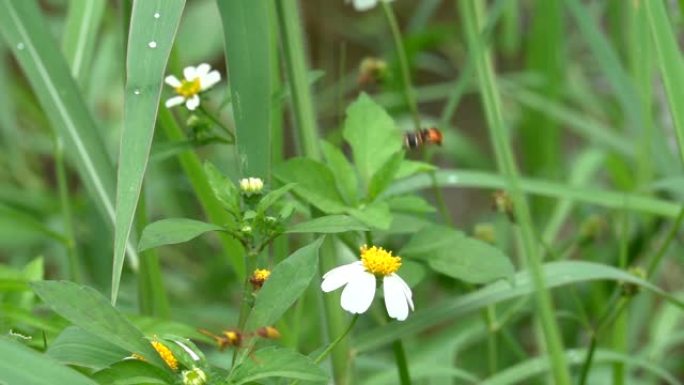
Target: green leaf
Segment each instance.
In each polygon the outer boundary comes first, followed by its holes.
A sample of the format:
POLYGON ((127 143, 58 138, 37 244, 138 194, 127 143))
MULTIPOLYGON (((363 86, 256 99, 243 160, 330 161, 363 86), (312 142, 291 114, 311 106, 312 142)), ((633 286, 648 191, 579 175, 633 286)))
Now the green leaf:
POLYGON ((328 377, 324 371, 309 358, 301 354, 290 349, 275 347, 268 347, 254 352, 254 359, 247 360, 236 368, 231 377, 231 384, 238 385, 244 384, 266 378, 273 377, 293 379, 305 381, 327 381, 328 377))
MULTIPOLYGON (((578 186, 574 186, 542 180, 521 178, 520 183, 522 190, 528 193, 574 201, 589 203, 613 209, 636 211, 673 218, 677 216, 681 207, 678 203, 666 200, 653 198, 636 194, 617 192, 578 186)), ((506 182, 501 175, 485 172, 465 170, 442 170, 435 173, 437 185, 442 187, 502 189, 506 187, 506 182)), ((409 193, 420 189, 429 188, 433 185, 431 177, 427 175, 417 175, 394 183, 384 195, 395 195, 409 193)))
POLYGON ((129 352, 139 354, 151 362, 161 366, 163 365, 158 355, 149 342, 138 329, 134 326, 98 292, 91 288, 66 281, 39 281, 31 284, 37 295, 58 314, 66 319, 76 326, 129 352))
MULTIPOLYGON (((432 305, 423 306, 420 302, 416 302, 417 311, 409 316, 408 320, 401 322, 394 322, 362 333, 355 337, 357 351, 361 352, 375 349, 407 335, 414 335, 448 321, 461 318, 466 315, 491 305, 515 298, 529 296, 535 289, 528 271, 522 271, 515 274, 511 282, 507 281, 497 281, 473 292, 436 303, 432 305)), ((599 280, 608 280, 632 283, 647 289, 671 301, 675 302, 672 296, 648 282, 624 271, 604 264, 580 261, 550 262, 543 265, 544 280, 547 289, 558 287, 574 283, 589 282, 599 280)))
POLYGON ((646 1, 643 5, 645 9, 656 52, 656 60, 659 65, 667 96, 668 103, 678 141, 681 157, 684 162, 684 63, 681 50, 669 19, 665 3, 661 1, 646 1))
POLYGON ((410 241, 400 252, 402 256, 426 261, 433 270, 451 277, 475 284, 489 283, 497 279, 509 277, 514 273, 514 268, 508 257, 498 248, 478 240, 468 237, 461 232, 442 226, 431 226, 422 229, 412 237, 410 241))
POLYGON ((51 385, 58 384, 81 385, 97 385, 97 383, 80 373, 51 359, 50 357, 33 350, 23 345, 12 341, 3 337, 0 337, 0 378, 0 383, 8 385, 51 385))
POLYGON ((391 211, 394 211, 410 213, 433 213, 437 210, 419 195, 405 195, 401 196, 390 197, 386 201, 389 206, 391 211))
POLYGON ((63 330, 59 335, 49 346, 46 354, 56 360, 66 365, 72 365, 86 367, 98 370, 106 367, 130 355, 128 351, 113 344, 104 339, 75 326, 70 326, 63 330))
POLYGON ((98 30, 104 13, 105 5, 105 0, 74 0, 69 2, 68 11, 63 39, 62 50, 71 70, 72 76, 77 79, 83 85, 87 76, 98 35, 98 30))
POLYGON ((143 361, 137 360, 126 360, 117 363, 108 368, 95 373, 93 377, 97 380, 100 385, 160 385, 177 384, 173 376, 162 370, 143 361))
POLYGON ((399 151, 390 157, 372 177, 368 187, 368 200, 372 201, 390 185, 395 178, 404 159, 404 151, 399 151))
POLYGON ((133 3, 128 41, 126 69, 126 84, 124 96, 124 122, 120 147, 116 201, 116 212, 111 296, 112 303, 116 303, 124 260, 125 247, 131 232, 151 148, 164 73, 175 35, 186 0, 146 0, 133 3), (160 16, 154 17, 157 12, 160 16))
POLYGON ((271 66, 271 35, 269 29, 269 6, 267 2, 259 1, 216 1, 223 24, 226 60, 228 64, 232 101, 236 130, 236 145, 243 175, 250 177, 258 177, 266 181, 270 178, 271 124, 271 99, 272 95, 271 66))
POLYGON ((335 186, 335 178, 332 172, 326 165, 308 158, 293 158, 279 165, 274 168, 274 176, 278 179, 285 183, 297 183, 293 190, 295 194, 322 211, 326 213, 342 213, 346 207, 340 195, 335 186))
POLYGON ((352 165, 340 149, 326 141, 321 141, 321 148, 327 164, 333 173, 338 190, 341 194, 346 202, 351 205, 356 204, 358 200, 358 181, 356 173, 352 165))
POLYGON ((296 251, 278 264, 273 270, 270 276, 259 291, 253 308, 246 323, 245 331, 253 331, 260 327, 273 325, 302 294, 317 271, 318 265, 318 251, 322 242, 323 238, 319 238, 318 240, 296 251))
MULTIPOLYGON (((7 41, 49 120, 58 134, 64 141, 66 153, 76 166, 82 181, 103 215, 109 223, 114 224, 115 220, 114 198, 115 186, 115 173, 113 164, 96 128, 96 124, 87 107, 64 59, 47 28, 48 24, 41 14, 35 0, 24 1, 0 1, 0 31, 7 41)), ((127 250, 133 268, 137 268, 138 257, 134 246, 128 241, 127 250)))
POLYGON ((224 207, 228 211, 235 213, 239 212, 239 192, 236 185, 230 179, 226 177, 212 164, 208 162, 205 162, 204 167, 204 171, 210 186, 213 191, 216 198, 224 207))
POLYGON ((285 232, 288 233, 341 233, 351 231, 368 231, 369 229, 357 220, 351 217, 343 215, 331 215, 313 219, 308 221, 299 223, 289 227, 285 232))
POLYGON ((370 227, 377 229, 384 230, 389 229, 392 219, 392 215, 390 212, 388 204, 382 201, 377 201, 365 205, 361 208, 348 208, 346 212, 370 227))
POLYGON ((268 208, 279 200, 283 196, 295 187, 296 183, 290 183, 277 189, 270 192, 261 198, 257 206, 257 212, 261 213, 265 213, 268 208))
POLYGON ((143 251, 148 249, 165 245, 183 243, 195 238, 207 232, 214 231, 221 231, 226 229, 220 226, 196 220, 184 218, 169 218, 153 222, 144 228, 139 245, 139 251, 143 251))
POLYGON ((400 165, 398 170, 395 176, 396 179, 404 178, 415 174, 428 172, 437 170, 438 167, 428 163, 418 161, 408 160, 404 160, 400 165))
POLYGON ((351 146, 355 164, 363 181, 367 184, 370 179, 390 157, 402 148, 402 137, 394 122, 384 109, 377 104, 363 92, 356 101, 349 106, 346 112, 343 135, 345 139, 351 146))

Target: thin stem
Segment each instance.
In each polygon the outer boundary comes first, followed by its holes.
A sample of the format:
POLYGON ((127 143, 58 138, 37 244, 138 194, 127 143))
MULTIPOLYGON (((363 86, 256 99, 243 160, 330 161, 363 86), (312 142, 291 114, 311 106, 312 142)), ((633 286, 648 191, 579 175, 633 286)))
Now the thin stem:
POLYGON ((400 382, 398 382, 402 385, 409 385, 412 383, 411 380, 405 350, 403 343, 400 338, 393 342, 393 350, 399 374, 400 382))
POLYGON ((216 116, 205 108, 200 104, 197 110, 202 113, 206 117, 214 123, 225 131, 229 137, 229 143, 235 143, 235 134, 216 116))
POLYGON ((62 139, 55 135, 55 169, 56 173, 61 207, 64 224, 64 232, 65 244, 69 262, 69 278, 76 282, 81 282, 81 275, 79 265, 79 260, 77 252, 73 224, 73 219, 69 196, 67 177, 64 162, 64 151, 62 139))
POLYGON ((315 365, 319 363, 329 355, 332 350, 352 329, 359 317, 359 314, 355 314, 350 322, 348 326, 340 336, 329 344, 324 351, 319 354, 314 361, 315 365))
POLYGON ((487 343, 488 359, 489 373, 492 375, 497 372, 498 360, 498 353, 496 317, 494 305, 490 305, 486 308, 486 312, 484 314, 487 325, 488 331, 488 345, 487 343))
POLYGON ((665 240, 652 259, 649 264, 646 271, 647 273, 647 278, 651 277, 659 265, 673 240, 674 240, 681 226, 684 219, 684 207, 682 207, 675 221, 665 239, 665 240))
POLYGON ((438 184, 435 172, 433 171, 429 173, 431 179, 433 191, 435 196, 436 201, 438 210, 443 220, 447 225, 452 226, 453 222, 444 198, 441 189, 438 184))
POLYGON ((590 344, 584 364, 583 364, 579 382, 577 383, 580 385, 585 385, 593 357, 596 346, 596 337, 595 333, 592 333, 590 344))
POLYGON ((402 36, 395 15, 391 6, 388 2, 381 2, 388 23, 392 34, 399 62, 400 71, 402 76, 403 89, 406 102, 411 112, 416 130, 421 129, 420 117, 413 89, 409 66, 406 52, 404 48, 402 36))

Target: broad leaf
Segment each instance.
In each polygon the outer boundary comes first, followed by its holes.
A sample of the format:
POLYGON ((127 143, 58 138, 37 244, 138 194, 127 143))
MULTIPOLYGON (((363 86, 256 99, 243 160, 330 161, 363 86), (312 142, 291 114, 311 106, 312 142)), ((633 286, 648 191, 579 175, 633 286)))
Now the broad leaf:
POLYGON ((46 354, 58 361, 64 364, 86 367, 98 370, 106 367, 130 355, 128 351, 113 344, 106 340, 75 326, 70 326, 63 330, 57 338, 50 344, 46 354))
POLYGON ((312 219, 312 220, 296 224, 287 229, 286 233, 340 233, 350 231, 369 231, 368 227, 364 225, 359 221, 351 217, 343 215, 331 215, 312 219))
POLYGON ((432 213, 436 211, 435 208, 419 195, 405 195, 401 196, 396 196, 385 199, 392 211, 411 213, 432 213))
POLYGON ((389 229, 392 219, 388 204, 386 202, 378 201, 365 205, 360 208, 355 208, 347 209, 347 213, 372 228, 383 230, 389 229))
POLYGON ((204 165, 204 172, 217 200, 223 205, 226 210, 236 213, 239 211, 239 192, 235 184, 228 178, 223 175, 213 164, 206 162, 204 165))
POLYGON ((231 383, 234 385, 240 385, 266 378, 273 377, 293 379, 307 381, 327 381, 328 377, 324 371, 309 358, 297 352, 290 349, 274 347, 269 347, 256 351, 253 355, 253 359, 244 361, 241 365, 236 368, 231 377, 231 383))
POLYGON ((39 281, 31 284, 37 295, 58 314, 82 329, 132 353, 139 354, 151 362, 162 366, 163 364, 149 342, 138 329, 134 326, 116 309, 112 306, 106 298, 92 288, 65 281, 39 281))
POLYGON ((81 385, 97 385, 97 383, 79 372, 61 364, 47 356, 18 343, 2 337, 0 337, 0 379, 0 383, 10 385, 51 385, 58 384, 81 385))
POLYGON ((322 152, 326 160, 327 164, 332 171, 335 178, 337 188, 348 204, 355 204, 358 200, 358 181, 356 172, 352 165, 341 150, 326 141, 322 141, 321 146, 322 152))
POLYGON ((424 260, 435 271, 466 282, 478 284, 487 283, 497 279, 509 277, 514 273, 514 268, 508 257, 499 249, 491 245, 467 236, 461 232, 442 226, 430 226, 423 229, 414 235, 411 240, 400 252, 402 256, 424 260))
POLYGON ((137 360, 126 360, 117 363, 108 368, 95 373, 93 377, 102 385, 168 385, 177 383, 172 375, 162 370, 143 361, 137 360))
POLYGON ((395 178, 404 158, 404 151, 399 151, 390 157, 372 177, 368 189, 368 200, 371 201, 375 199, 378 195, 386 189, 395 178))
POLYGON ((394 122, 384 109, 377 104, 367 95, 363 92, 356 101, 349 106, 346 112, 343 135, 345 139, 351 146, 355 164, 363 181, 367 183, 380 167, 394 154, 402 148, 402 137, 394 122))
POLYGON ((195 238, 207 232, 214 231, 221 231, 225 229, 220 226, 196 220, 184 218, 169 218, 153 222, 144 228, 138 248, 140 252, 148 249, 165 245, 183 243, 195 238))
POLYGON ((275 167, 274 172, 275 177, 285 183, 297 183, 293 190, 295 194, 322 211, 326 213, 339 213, 343 212, 346 206, 335 186, 335 178, 329 168, 325 165, 319 162, 306 158, 294 158, 275 167))
POLYGON ((293 189, 296 184, 294 183, 290 183, 277 189, 270 192, 261 198, 257 206, 257 212, 263 213, 272 205, 276 202, 283 196, 288 193, 292 189, 293 189))

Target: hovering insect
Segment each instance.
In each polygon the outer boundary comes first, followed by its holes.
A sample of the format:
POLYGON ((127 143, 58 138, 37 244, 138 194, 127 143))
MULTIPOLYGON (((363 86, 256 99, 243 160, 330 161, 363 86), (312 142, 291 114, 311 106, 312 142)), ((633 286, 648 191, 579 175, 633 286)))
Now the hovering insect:
POLYGON ((219 334, 212 333, 212 332, 205 329, 198 329, 199 332, 214 339, 216 343, 221 351, 228 347, 232 347, 241 348, 245 339, 256 336, 267 339, 280 339, 280 334, 276 328, 269 326, 266 327, 262 327, 251 333, 245 333, 235 329, 224 330, 219 334))
POLYGON ((442 145, 443 136, 440 130, 434 127, 430 127, 432 128, 422 129, 418 131, 411 132, 407 132, 404 136, 404 145, 409 149, 415 149, 421 146, 431 144, 442 145))

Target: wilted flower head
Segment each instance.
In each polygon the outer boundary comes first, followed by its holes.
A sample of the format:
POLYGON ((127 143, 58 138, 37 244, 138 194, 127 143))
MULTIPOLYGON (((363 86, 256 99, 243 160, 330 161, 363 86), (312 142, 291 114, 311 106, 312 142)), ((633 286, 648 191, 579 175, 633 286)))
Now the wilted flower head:
POLYGON ((186 107, 190 110, 194 110, 199 106, 200 102, 199 94, 207 90, 216 84, 221 80, 221 76, 219 72, 215 70, 211 71, 210 64, 203 63, 196 67, 188 66, 183 71, 184 79, 180 80, 173 75, 170 75, 165 78, 165 82, 172 87, 178 95, 168 99, 165 104, 166 107, 171 107, 185 103, 186 107))
POLYGON ((353 314, 360 314, 368 310, 374 297, 378 280, 382 283, 385 300, 385 306, 390 317, 402 321, 408 317, 409 309, 414 310, 411 290, 404 280, 394 273, 401 267, 401 258, 382 248, 374 246, 369 248, 364 245, 361 249, 361 260, 332 269, 324 275, 321 289, 325 292, 329 292, 345 286, 341 298, 341 305, 343 309, 353 314))
POLYGON ((251 178, 244 178, 239 181, 240 188, 242 192, 248 195, 257 194, 261 193, 264 185, 263 180, 259 178, 249 177, 251 178))
POLYGON ((276 328, 269 326, 265 327, 262 327, 257 330, 257 334, 261 337, 267 339, 278 339, 281 337, 280 333, 276 328))
POLYGON ((373 57, 366 57, 361 62, 359 66, 359 75, 356 82, 361 86, 363 86, 377 83, 383 80, 387 74, 387 63, 381 59, 373 57))
POLYGON ((153 347, 157 352, 162 359, 167 365, 167 366, 173 370, 178 370, 178 362, 176 358, 168 347, 158 340, 154 338, 151 342, 153 347))
MULTIPOLYGON (((375 7, 379 1, 379 0, 348 0, 345 2, 352 2, 355 9, 355 10, 360 11, 364 11, 369 10, 375 7)), ((380 1, 389 2, 394 0, 380 0, 380 1)))

